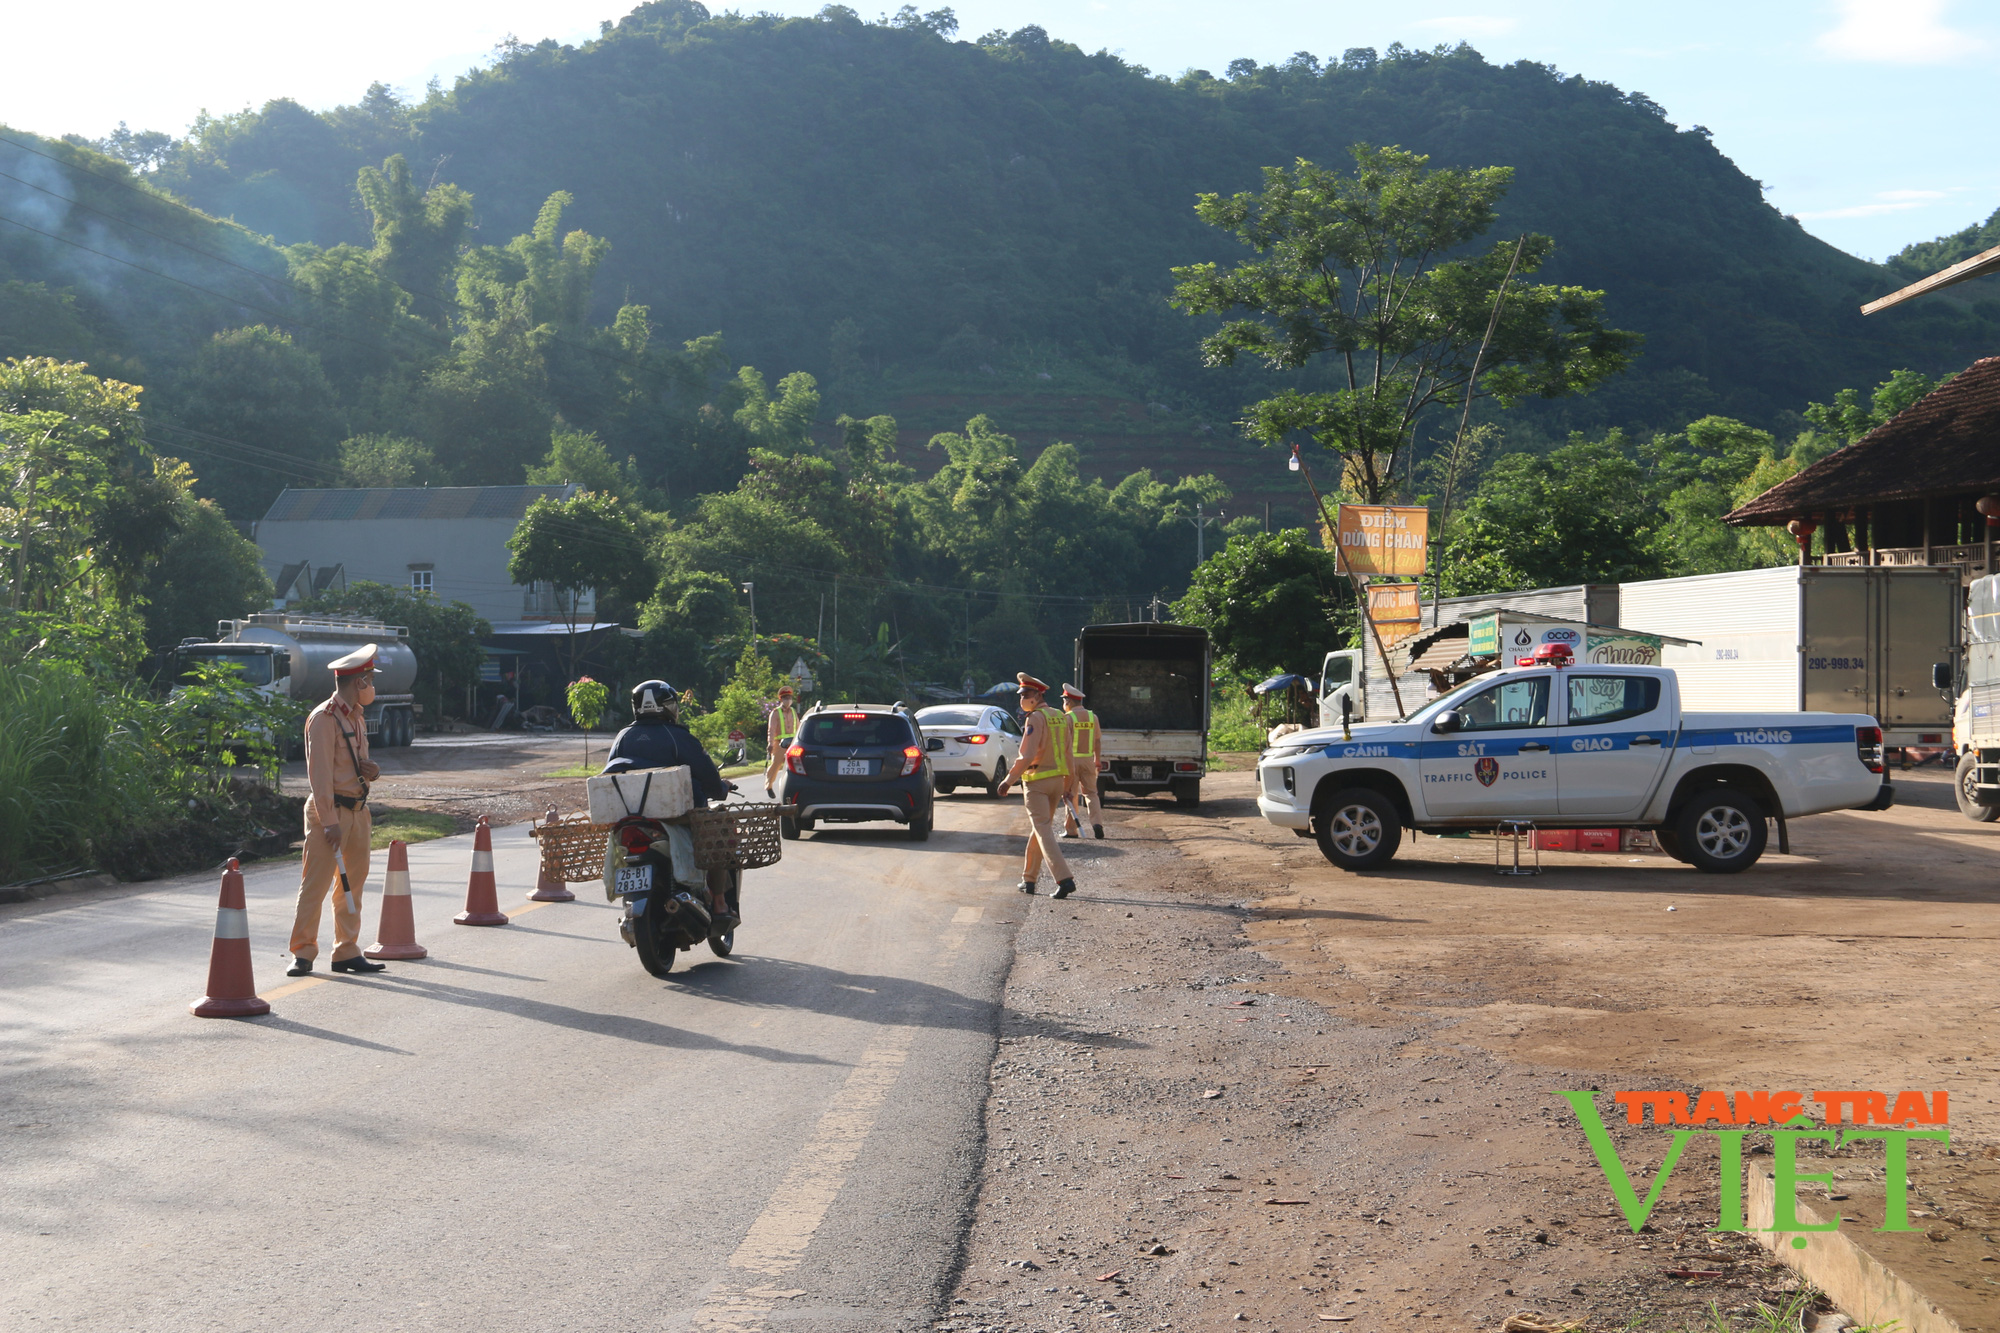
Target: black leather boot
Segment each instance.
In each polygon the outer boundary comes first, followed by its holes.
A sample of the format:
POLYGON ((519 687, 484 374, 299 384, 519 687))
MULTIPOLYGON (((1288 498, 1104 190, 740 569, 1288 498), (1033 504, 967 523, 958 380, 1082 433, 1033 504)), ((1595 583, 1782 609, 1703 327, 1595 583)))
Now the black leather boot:
POLYGON ((333 971, 343 973, 368 974, 384 972, 387 965, 369 960, 361 956, 348 959, 335 961, 330 965, 333 971))
POLYGON ((309 975, 313 970, 313 959, 306 957, 296 957, 285 975, 290 976, 302 976, 309 975))
POLYGON ((1065 899, 1075 891, 1075 883, 1073 877, 1060 880, 1053 895, 1054 899, 1065 899))

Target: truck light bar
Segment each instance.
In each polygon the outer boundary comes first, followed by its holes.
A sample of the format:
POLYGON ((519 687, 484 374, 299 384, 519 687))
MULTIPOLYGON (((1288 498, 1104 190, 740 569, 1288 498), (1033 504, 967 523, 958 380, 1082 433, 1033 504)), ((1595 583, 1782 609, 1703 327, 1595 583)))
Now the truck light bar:
POLYGON ((1516 658, 1516 665, 1523 667, 1540 666, 1544 665, 1559 668, 1567 667, 1573 663, 1574 654, 1567 645, 1556 643, 1545 643, 1536 648, 1532 655, 1516 658))

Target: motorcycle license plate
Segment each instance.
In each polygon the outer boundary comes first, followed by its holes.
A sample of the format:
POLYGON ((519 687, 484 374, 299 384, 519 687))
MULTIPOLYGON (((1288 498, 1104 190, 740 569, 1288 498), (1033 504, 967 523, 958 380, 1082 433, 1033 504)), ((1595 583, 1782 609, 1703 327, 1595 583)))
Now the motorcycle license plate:
POLYGON ((1151 780, 1153 776, 1153 765, 1133 765, 1130 770, 1133 780, 1151 780))
POLYGON ((648 865, 622 867, 616 872, 615 883, 615 891, 620 895, 644 894, 652 888, 653 867, 648 865))
POLYGON ((837 761, 837 776, 869 776, 871 771, 871 761, 855 759, 842 759, 837 761))

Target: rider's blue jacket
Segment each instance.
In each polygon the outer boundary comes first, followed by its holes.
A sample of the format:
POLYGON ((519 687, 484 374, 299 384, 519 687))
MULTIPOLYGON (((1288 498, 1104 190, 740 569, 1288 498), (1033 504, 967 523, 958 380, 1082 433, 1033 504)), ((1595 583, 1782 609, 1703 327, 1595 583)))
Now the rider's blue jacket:
POLYGON ((694 795, 702 800, 723 800, 729 790, 711 758, 687 729, 676 724, 649 721, 637 723, 622 730, 615 738, 603 772, 608 774, 685 765, 689 767, 694 795))

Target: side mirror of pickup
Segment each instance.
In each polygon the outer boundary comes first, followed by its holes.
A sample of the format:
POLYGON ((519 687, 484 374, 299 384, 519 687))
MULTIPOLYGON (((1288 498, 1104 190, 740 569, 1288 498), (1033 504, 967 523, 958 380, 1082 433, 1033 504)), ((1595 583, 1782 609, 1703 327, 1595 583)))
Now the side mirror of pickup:
POLYGON ((1933 665, 1932 678, 1934 688, 1943 691, 1950 691, 1954 685, 1954 672, 1950 663, 1937 663, 1933 665))
POLYGON ((1448 734, 1460 731, 1464 725, 1464 716, 1456 710, 1446 710, 1435 718, 1431 726, 1432 732, 1440 734, 1448 734))

